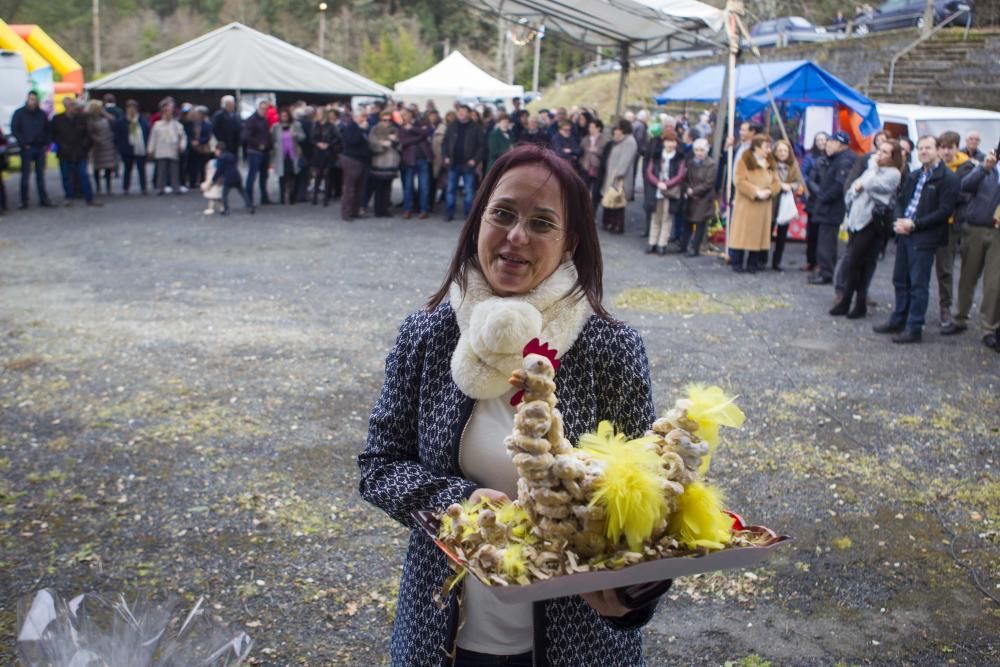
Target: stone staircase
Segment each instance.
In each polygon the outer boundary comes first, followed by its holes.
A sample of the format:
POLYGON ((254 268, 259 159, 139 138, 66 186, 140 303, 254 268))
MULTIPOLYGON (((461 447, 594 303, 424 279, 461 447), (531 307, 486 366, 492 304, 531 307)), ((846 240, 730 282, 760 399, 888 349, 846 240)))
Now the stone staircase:
POLYGON ((919 45, 898 61, 895 70, 892 94, 888 92, 890 59, 886 58, 883 70, 872 75, 861 89, 873 100, 885 102, 980 108, 1000 111, 1000 31, 984 29, 970 31, 968 40, 962 41, 964 29, 944 29, 919 45))

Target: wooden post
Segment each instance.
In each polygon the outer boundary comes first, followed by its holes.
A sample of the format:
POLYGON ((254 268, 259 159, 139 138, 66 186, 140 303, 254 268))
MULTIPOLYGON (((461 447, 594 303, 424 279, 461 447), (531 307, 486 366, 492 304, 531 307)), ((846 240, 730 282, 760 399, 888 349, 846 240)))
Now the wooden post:
POLYGON ((622 116, 623 99, 625 90, 625 86, 630 66, 629 61, 629 44, 624 42, 621 46, 621 71, 617 95, 615 110, 615 121, 619 120, 622 116))

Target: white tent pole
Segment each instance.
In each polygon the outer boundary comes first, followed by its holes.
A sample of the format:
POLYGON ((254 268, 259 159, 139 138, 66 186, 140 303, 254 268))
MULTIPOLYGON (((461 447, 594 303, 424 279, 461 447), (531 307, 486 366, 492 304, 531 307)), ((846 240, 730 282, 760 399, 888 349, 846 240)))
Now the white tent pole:
POLYGON ((505 39, 506 35, 505 22, 502 11, 503 11, 504 0, 500 1, 497 11, 497 28, 498 32, 495 70, 499 76, 502 70, 505 45, 505 39))
POLYGON ((540 52, 541 50, 541 41, 544 35, 545 29, 544 22, 539 25, 535 35, 534 56, 532 82, 532 91, 537 93, 539 84, 540 52))
MULTIPOLYGON (((768 81, 764 73, 759 56, 759 51, 756 46, 752 46, 751 49, 758 71, 768 96, 770 104, 779 125, 780 130, 785 141, 792 145, 779 109, 768 81)), ((741 18, 737 17, 737 20, 740 33, 750 41, 749 31, 747 29, 741 18)))
POLYGON ((727 171, 725 189, 725 199, 729 202, 728 221, 726 232, 726 251, 728 256, 731 234, 731 222, 733 218, 732 206, 733 202, 732 192, 733 186, 734 153, 736 140, 735 127, 736 77, 736 58, 739 48, 739 40, 736 22, 738 14, 742 13, 744 9, 742 0, 727 0, 726 15, 726 22, 729 41, 728 76, 728 98, 727 123, 728 135, 732 140, 729 147, 727 157, 727 171))

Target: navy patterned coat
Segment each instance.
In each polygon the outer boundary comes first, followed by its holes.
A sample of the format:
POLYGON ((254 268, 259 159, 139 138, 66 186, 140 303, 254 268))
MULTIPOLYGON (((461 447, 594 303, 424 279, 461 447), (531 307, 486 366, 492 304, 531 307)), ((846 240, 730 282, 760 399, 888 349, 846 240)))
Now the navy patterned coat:
MULTIPOLYGON (((370 418, 366 447, 359 457, 361 471, 360 494, 412 530, 404 564, 391 646, 392 667, 424 667, 450 665, 459 614, 457 595, 453 593, 442 609, 433 598, 451 572, 444 554, 414 524, 409 514, 415 510, 441 511, 453 503, 467 498, 478 486, 462 476, 458 462, 459 442, 475 401, 462 393, 451 378, 450 359, 461 335, 452 305, 445 303, 431 312, 420 311, 405 318, 394 348, 387 357, 384 386, 370 418)), ((567 438, 572 442, 607 418, 630 437, 642 435, 655 418, 647 356, 639 334, 625 324, 591 316, 570 350, 563 355, 555 381, 567 438)), ((652 618, 655 602, 618 619, 602 617, 578 596, 534 603, 534 664, 538 667, 635 667, 643 664, 640 628, 652 618)))

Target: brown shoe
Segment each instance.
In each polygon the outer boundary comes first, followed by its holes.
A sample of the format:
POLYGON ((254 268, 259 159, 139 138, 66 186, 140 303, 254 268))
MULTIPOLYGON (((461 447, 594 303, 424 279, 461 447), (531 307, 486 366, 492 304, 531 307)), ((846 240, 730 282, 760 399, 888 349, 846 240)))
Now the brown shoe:
POLYGON ((428 217, 428 213, 424 212, 425 213, 420 213, 418 217, 420 219, 427 219, 428 217))
POLYGON ((411 211, 405 211, 403 215, 403 218, 406 219, 411 219, 412 215, 411 211))

